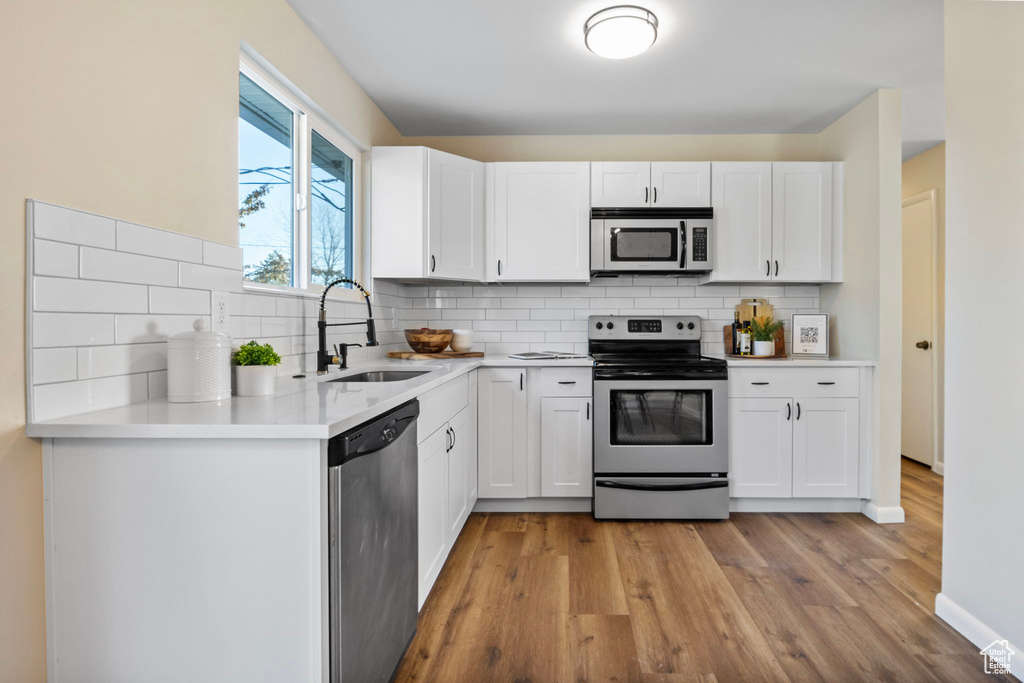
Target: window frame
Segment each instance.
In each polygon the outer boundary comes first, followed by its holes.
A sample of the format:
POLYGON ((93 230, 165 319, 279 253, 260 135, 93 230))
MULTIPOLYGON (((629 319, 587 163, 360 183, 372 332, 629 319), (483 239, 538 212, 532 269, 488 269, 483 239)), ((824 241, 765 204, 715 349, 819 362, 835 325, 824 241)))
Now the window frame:
MULTIPOLYGON (((243 278, 243 290, 247 291, 306 297, 320 297, 324 285, 312 282, 312 199, 311 190, 312 162, 312 132, 314 131, 352 159, 352 173, 346 208, 351 210, 352 230, 352 269, 351 278, 361 283, 370 291, 370 284, 363 281, 362 160, 363 148, 343 132, 324 115, 318 114, 316 105, 294 88, 286 86, 283 78, 277 77, 253 57, 243 52, 239 61, 239 71, 293 112, 294 141, 292 158, 295 195, 292 202, 293 224, 292 244, 293 254, 292 273, 293 285, 289 286, 252 282, 243 278)), ((330 291, 328 298, 352 302, 363 302, 363 296, 355 290, 338 286, 330 291)))

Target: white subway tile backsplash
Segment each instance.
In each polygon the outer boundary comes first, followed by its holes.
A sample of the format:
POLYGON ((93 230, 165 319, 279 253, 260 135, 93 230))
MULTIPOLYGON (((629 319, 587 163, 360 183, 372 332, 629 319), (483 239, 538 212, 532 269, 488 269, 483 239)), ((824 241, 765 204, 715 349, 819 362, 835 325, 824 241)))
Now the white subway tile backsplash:
POLYGON ((123 375, 162 370, 167 368, 167 343, 144 343, 78 348, 78 379, 85 379, 123 375))
POLYGON ((541 332, 557 331, 561 331, 561 323, 558 321, 518 321, 515 328, 519 331, 543 331, 541 332))
POLYGON ((501 340, 503 343, 522 342, 541 342, 546 340, 546 332, 529 332, 512 331, 501 333, 501 340))
POLYGON ((62 278, 36 277, 33 283, 34 310, 38 311, 100 313, 145 313, 148 309, 147 289, 145 286, 62 278))
POLYGON ((87 247, 81 249, 81 277, 87 279, 102 280, 106 281, 171 286, 177 285, 177 262, 160 258, 87 247))
POLYGON ((34 274, 61 277, 77 278, 79 274, 79 246, 72 244, 44 240, 36 238, 33 242, 34 260, 34 274))
POLYGON ((242 277, 240 271, 211 266, 180 262, 177 271, 177 285, 184 288, 205 289, 215 291, 238 292, 242 291, 242 277))
POLYGON ((193 330, 193 324, 196 319, 202 317, 209 321, 209 316, 183 315, 150 315, 115 315, 115 339, 117 344, 136 344, 165 341, 170 337, 179 333, 193 330))
POLYGON ((42 421, 144 401, 148 399, 148 378, 146 374, 137 374, 42 385, 34 388, 34 420, 42 421))
POLYGON ((242 251, 240 248, 203 240, 202 262, 207 265, 240 271, 242 268, 242 251))
MULTIPOLYGON (((149 287, 149 312, 159 314, 184 314, 207 315, 211 313, 211 295, 209 291, 161 287, 149 287)), ((229 312, 234 315, 229 302, 229 312)))
POLYGON ((97 345, 114 343, 114 314, 56 313, 37 313, 32 314, 32 340, 34 348, 40 348, 97 345))
POLYGON ((482 320, 474 322, 472 330, 476 331, 517 331, 518 322, 513 320, 482 320))
POLYGON ((233 339, 242 339, 246 340, 255 339, 262 336, 261 317, 245 316, 232 314, 230 317, 230 334, 233 339))
MULTIPOLYGON (((262 336, 267 337, 302 335, 305 330, 306 320, 301 317, 267 317, 261 319, 262 336)), ((312 331, 316 332, 315 321, 312 321, 312 331)))
POLYGON ((523 297, 506 298, 502 298, 502 308, 511 309, 520 309, 541 308, 545 306, 546 299, 538 297, 523 297))
POLYGON ((35 349, 32 353, 32 377, 35 384, 40 384, 69 381, 77 378, 77 353, 75 348, 55 348, 51 349, 35 349))
POLYGON ((203 259, 203 240, 167 231, 119 221, 116 224, 116 249, 120 251, 169 259, 201 263, 203 259))
POLYGON ((167 371, 154 372, 148 373, 148 399, 166 398, 167 394, 167 371))
POLYGON ((112 249, 115 245, 115 220, 71 209, 33 201, 33 232, 35 237, 82 245, 88 245, 112 249))
POLYGON ((530 311, 530 318, 533 320, 565 320, 572 319, 575 312, 571 309, 563 309, 545 308, 543 309, 534 309, 530 311))

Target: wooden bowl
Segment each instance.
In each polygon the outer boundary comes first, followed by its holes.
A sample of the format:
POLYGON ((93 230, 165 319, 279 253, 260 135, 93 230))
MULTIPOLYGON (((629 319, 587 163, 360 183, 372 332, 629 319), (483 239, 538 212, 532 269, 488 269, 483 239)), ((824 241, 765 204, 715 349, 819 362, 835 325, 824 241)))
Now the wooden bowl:
POLYGON ((406 329, 404 332, 406 339, 411 348, 417 353, 439 353, 445 350, 449 345, 453 336, 453 330, 449 329, 435 329, 423 328, 421 329, 406 329))

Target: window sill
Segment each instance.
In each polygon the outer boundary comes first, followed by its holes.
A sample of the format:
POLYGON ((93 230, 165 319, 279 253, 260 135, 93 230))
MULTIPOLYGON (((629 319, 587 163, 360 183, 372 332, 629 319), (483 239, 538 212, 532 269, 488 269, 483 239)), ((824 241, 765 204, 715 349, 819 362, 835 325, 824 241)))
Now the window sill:
MULTIPOLYGON (((319 299, 323 290, 307 290, 283 286, 262 284, 243 281, 243 291, 247 293, 272 295, 306 299, 319 299)), ((339 287, 332 288, 328 295, 328 300, 347 302, 362 303, 364 299, 363 295, 356 290, 339 287)))

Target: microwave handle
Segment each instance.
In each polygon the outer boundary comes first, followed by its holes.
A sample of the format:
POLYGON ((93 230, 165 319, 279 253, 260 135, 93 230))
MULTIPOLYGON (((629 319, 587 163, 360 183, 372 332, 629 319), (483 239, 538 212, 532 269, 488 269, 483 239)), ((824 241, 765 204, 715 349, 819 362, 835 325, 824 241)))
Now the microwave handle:
POLYGON ((680 221, 680 267, 683 271, 687 269, 687 236, 686 221, 680 221))

